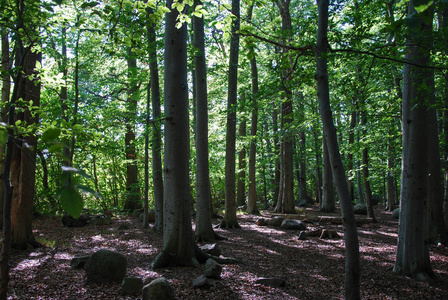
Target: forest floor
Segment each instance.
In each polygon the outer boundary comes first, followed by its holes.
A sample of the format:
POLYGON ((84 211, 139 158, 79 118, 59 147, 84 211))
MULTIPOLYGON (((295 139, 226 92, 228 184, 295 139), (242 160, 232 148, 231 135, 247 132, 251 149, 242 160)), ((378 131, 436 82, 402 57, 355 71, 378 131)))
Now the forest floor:
MULTIPOLYGON (((145 284, 163 275, 175 289, 176 299, 344 299, 344 246, 342 226, 323 222, 307 223, 308 231, 317 228, 336 230, 342 238, 329 240, 311 236, 308 240, 298 240, 298 231, 258 226, 254 223, 260 216, 239 215, 240 229, 216 229, 218 234, 228 239, 218 242, 224 256, 236 258, 240 263, 233 265, 224 265, 221 280, 212 280, 212 286, 209 290, 193 289, 192 280, 202 274, 204 266, 197 268, 186 268, 174 267, 152 270, 149 265, 162 248, 163 238, 161 234, 142 228, 140 222, 130 217, 115 217, 112 224, 99 226, 91 225, 78 228, 65 228, 56 218, 39 218, 34 223, 34 235, 45 247, 26 251, 13 251, 10 274, 9 299, 139 299, 134 297, 120 295, 120 284, 86 285, 86 276, 84 270, 70 268, 70 260, 76 256, 87 255, 104 248, 119 251, 128 258, 127 276, 135 276, 143 278, 145 284), (286 280, 286 286, 278 288, 267 287, 254 282, 261 277, 278 277, 286 280), (128 230, 118 230, 119 225, 127 224, 128 230)), ((395 258, 398 222, 378 205, 375 210, 378 223, 365 224, 358 227, 359 233, 361 260, 361 293, 363 299, 448 299, 448 247, 430 245, 431 262, 438 280, 431 284, 395 274, 392 270, 395 258)), ((315 218, 322 215, 313 208, 306 208, 296 217, 300 219, 315 218)), ((337 213, 324 215, 337 217, 337 213)))

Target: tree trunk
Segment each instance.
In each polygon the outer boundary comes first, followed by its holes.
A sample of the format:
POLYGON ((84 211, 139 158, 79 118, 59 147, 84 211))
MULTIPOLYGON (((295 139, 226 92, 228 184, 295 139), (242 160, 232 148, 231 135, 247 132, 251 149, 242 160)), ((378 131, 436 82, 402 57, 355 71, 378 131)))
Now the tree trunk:
POLYGON ((246 120, 241 120, 239 127, 239 135, 241 139, 242 144, 241 148, 238 152, 238 167, 237 192, 237 206, 244 206, 246 203, 246 184, 245 186, 246 180, 246 148, 244 139, 246 136, 247 127, 246 124, 246 120))
POLYGON ((141 208, 140 197, 140 192, 138 180, 138 171, 135 144, 135 119, 137 111, 137 99, 138 95, 137 74, 137 60, 131 49, 133 48, 128 48, 128 57, 126 58, 128 70, 128 81, 129 79, 128 95, 125 122, 126 126, 125 141, 125 151, 127 163, 126 164, 126 198, 124 206, 124 209, 133 210, 141 208))
POLYGON ((152 173, 154 198, 155 214, 155 220, 154 229, 159 232, 163 230, 163 174, 161 153, 162 147, 161 120, 161 112, 160 91, 159 76, 157 60, 157 50, 155 26, 153 23, 148 26, 148 41, 150 45, 149 57, 150 59, 150 83, 152 107, 154 122, 152 146, 152 173))
MULTIPOLYGON (((165 95, 164 110, 166 118, 164 123, 165 137, 164 175, 165 179, 164 198, 164 216, 163 220, 164 244, 163 249, 152 263, 154 269, 171 265, 180 266, 187 266, 198 265, 194 252, 195 248, 194 236, 192 232, 190 211, 191 205, 191 198, 189 180, 189 131, 187 65, 187 27, 184 23, 178 30, 176 27, 178 11, 174 9, 166 14, 165 37, 165 72, 164 87, 165 95)), ((173 0, 167 0, 166 5, 171 8, 173 0)))
MULTIPOLYGON (((16 248, 21 249, 26 249, 30 246, 34 247, 39 245, 34 238, 32 231, 33 209, 33 204, 35 188, 35 179, 37 136, 33 133, 27 136, 19 136, 14 145, 11 167, 11 182, 13 189, 13 199, 11 209, 11 245, 16 248)), ((40 106, 40 83, 37 79, 37 72, 35 71, 36 63, 41 61, 41 54, 27 51, 24 60, 23 71, 25 75, 19 83, 20 87, 18 98, 22 98, 25 103, 33 102, 33 106, 40 106)), ((27 108, 23 107, 23 110, 16 114, 16 122, 20 120, 24 124, 28 126, 32 126, 38 123, 38 116, 36 112, 32 112, 27 108)))
MULTIPOLYGON (((294 198, 294 169, 293 167, 294 155, 293 143, 294 139, 291 133, 291 129, 293 118, 292 92, 291 91, 290 84, 292 77, 292 65, 289 50, 285 48, 282 54, 282 58, 286 63, 286 67, 283 68, 282 73, 282 86, 284 94, 284 99, 281 105, 282 112, 281 125, 282 134, 281 138, 280 157, 280 182, 278 200, 275 211, 283 213, 295 213, 294 198)), ((284 42, 288 41, 291 37, 292 25, 290 13, 290 0, 279 0, 275 2, 278 7, 279 8, 282 20, 282 32, 284 36, 284 42)))
POLYGON ((226 228, 238 228, 240 227, 237 220, 236 211, 235 186, 235 167, 236 117, 237 95, 238 64, 239 48, 239 36, 238 32, 240 27, 240 0, 232 0, 232 6, 231 13, 237 17, 232 21, 231 32, 231 38, 229 64, 228 87, 227 119, 226 136, 226 147, 225 170, 225 214, 220 226, 226 228))
POLYGON ((323 168, 322 175, 323 179, 322 202, 320 206, 320 211, 327 212, 335 212, 335 204, 333 184, 333 177, 327 144, 324 135, 323 142, 323 168))
MULTIPOLYGON (((428 227, 428 146, 428 128, 427 124, 428 116, 426 103, 430 103, 428 96, 434 91, 420 87, 428 85, 431 72, 426 69, 420 68, 413 65, 405 64, 403 72, 403 134, 402 171, 400 213, 397 251, 394 272, 401 274, 418 278, 422 280, 429 280, 434 276, 430 262, 429 251, 427 243, 428 227)), ((422 13, 417 14, 413 5, 419 5, 420 1, 411 0, 409 4, 408 15, 416 19, 412 26, 408 27, 408 35, 406 44, 406 60, 416 65, 428 65, 430 61, 430 52, 432 41, 431 35, 433 14, 433 7, 431 6, 422 13)))
POLYGON ((355 173, 353 165, 353 153, 354 135, 354 131, 356 126, 357 120, 357 116, 356 109, 353 108, 353 110, 351 114, 350 124, 349 137, 348 141, 349 147, 347 155, 347 172, 348 180, 347 180, 350 193, 352 202, 353 202, 355 198, 354 185, 354 181, 355 173))
POLYGON ((316 59, 316 73, 318 95, 320 111, 326 141, 334 178, 341 206, 342 217, 345 234, 344 233, 346 254, 345 269, 345 295, 346 299, 360 299, 360 269, 359 265, 360 261, 358 236, 351 198, 348 187, 337 140, 337 135, 333 120, 330 104, 328 79, 327 62, 326 56, 329 48, 327 37, 328 17, 328 0, 318 0, 318 25, 317 42, 314 51, 316 59))
MULTIPOLYGON (((206 68, 205 49, 204 18, 193 16, 193 35, 195 51, 195 70, 194 74, 195 78, 196 94, 196 150, 196 222, 195 237, 197 242, 213 242, 215 238, 211 220, 212 212, 209 169, 209 152, 208 129, 208 108, 207 85, 207 77, 206 68)), ((195 0, 194 6, 200 5, 201 1, 195 0)))

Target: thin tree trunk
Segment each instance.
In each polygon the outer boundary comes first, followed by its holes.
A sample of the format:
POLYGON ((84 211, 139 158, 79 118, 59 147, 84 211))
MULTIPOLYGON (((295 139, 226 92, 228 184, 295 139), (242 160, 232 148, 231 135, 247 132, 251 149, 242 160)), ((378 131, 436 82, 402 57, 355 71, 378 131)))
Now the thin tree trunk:
POLYGON ((246 164, 247 166, 246 159, 246 148, 245 143, 243 139, 246 137, 247 125, 246 120, 241 120, 239 126, 238 132, 240 137, 242 141, 242 145, 240 150, 238 152, 238 168, 237 191, 237 206, 244 206, 246 203, 246 164))
POLYGON ((159 232, 163 230, 163 192, 164 188, 163 183, 163 174, 161 153, 162 147, 161 120, 161 112, 160 91, 159 76, 157 60, 156 33, 154 24, 150 24, 148 27, 148 41, 150 45, 149 57, 150 59, 150 75, 151 97, 152 107, 154 122, 152 146, 152 171, 153 187, 155 211, 155 220, 154 229, 159 232))
POLYGON ((360 269, 359 265, 360 261, 358 236, 351 198, 348 187, 337 140, 337 135, 333 120, 330 103, 327 64, 327 60, 326 56, 329 48, 327 37, 328 17, 328 0, 318 0, 318 14, 319 18, 318 25, 317 42, 314 51, 316 59, 316 73, 318 95, 321 118, 323 125, 325 138, 327 142, 328 150, 334 178, 341 205, 342 219, 343 220, 346 255, 345 268, 345 299, 360 299, 360 269))
POLYGON ((334 212, 335 210, 334 188, 333 187, 333 177, 330 160, 330 156, 329 158, 327 143, 324 136, 322 143, 323 144, 322 149, 323 155, 323 165, 322 178, 323 176, 322 201, 320 207, 320 211, 327 212, 334 212))

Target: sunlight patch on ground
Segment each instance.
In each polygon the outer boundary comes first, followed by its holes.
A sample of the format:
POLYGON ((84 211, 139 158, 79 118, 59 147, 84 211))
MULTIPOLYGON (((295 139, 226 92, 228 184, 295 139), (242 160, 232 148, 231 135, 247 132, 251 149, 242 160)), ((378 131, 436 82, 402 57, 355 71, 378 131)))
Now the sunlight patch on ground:
POLYGON ((329 279, 328 278, 318 274, 313 274, 309 276, 316 279, 316 280, 323 281, 329 281, 329 279))
POLYGON ((139 267, 138 267, 131 269, 131 273, 135 275, 133 276, 136 276, 144 278, 156 278, 160 277, 159 273, 147 269, 143 269, 139 267))
POLYGON ((91 238, 93 241, 100 242, 104 241, 106 239, 101 235, 95 235, 97 236, 92 236, 91 238))

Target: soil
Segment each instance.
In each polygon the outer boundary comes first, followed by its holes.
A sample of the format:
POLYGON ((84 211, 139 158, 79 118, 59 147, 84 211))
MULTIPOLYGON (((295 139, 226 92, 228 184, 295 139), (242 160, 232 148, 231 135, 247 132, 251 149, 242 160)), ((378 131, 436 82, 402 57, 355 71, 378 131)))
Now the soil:
MULTIPOLYGON (((238 259, 238 264, 224 265, 221 280, 211 280, 212 287, 206 290, 193 288, 192 280, 202 274, 204 266, 197 268, 174 267, 152 270, 150 264, 162 248, 164 236, 150 229, 143 229, 139 221, 128 216, 115 216, 111 225, 89 225, 78 228, 63 227, 60 220, 55 218, 39 218, 34 223, 34 235, 43 247, 26 251, 13 251, 11 261, 9 299, 139 299, 139 296, 122 296, 120 283, 102 284, 87 284, 84 270, 70 268, 70 262, 73 257, 91 254, 100 249, 108 249, 122 252, 128 259, 127 276, 141 277, 145 284, 158 277, 164 276, 175 289, 176 299, 344 299, 344 243, 342 226, 330 221, 338 218, 338 214, 319 214, 314 206, 302 210, 295 218, 308 220, 307 231, 318 229, 336 230, 340 237, 336 239, 324 239, 310 236, 308 240, 298 240, 299 231, 254 225, 259 217, 269 218, 273 215, 266 211, 263 216, 239 215, 240 229, 215 229, 217 233, 228 239, 218 242, 224 256, 238 259), (285 287, 273 288, 254 283, 259 277, 274 277, 284 279, 286 283, 285 287)), ((392 273, 396 251, 398 221, 392 218, 392 214, 377 206, 375 210, 377 223, 362 222, 358 228, 361 258, 361 294, 363 299, 448 299, 448 250, 446 246, 429 245, 431 261, 437 279, 432 284, 392 273)), ((216 219, 214 223, 219 224, 220 220, 216 219)))

